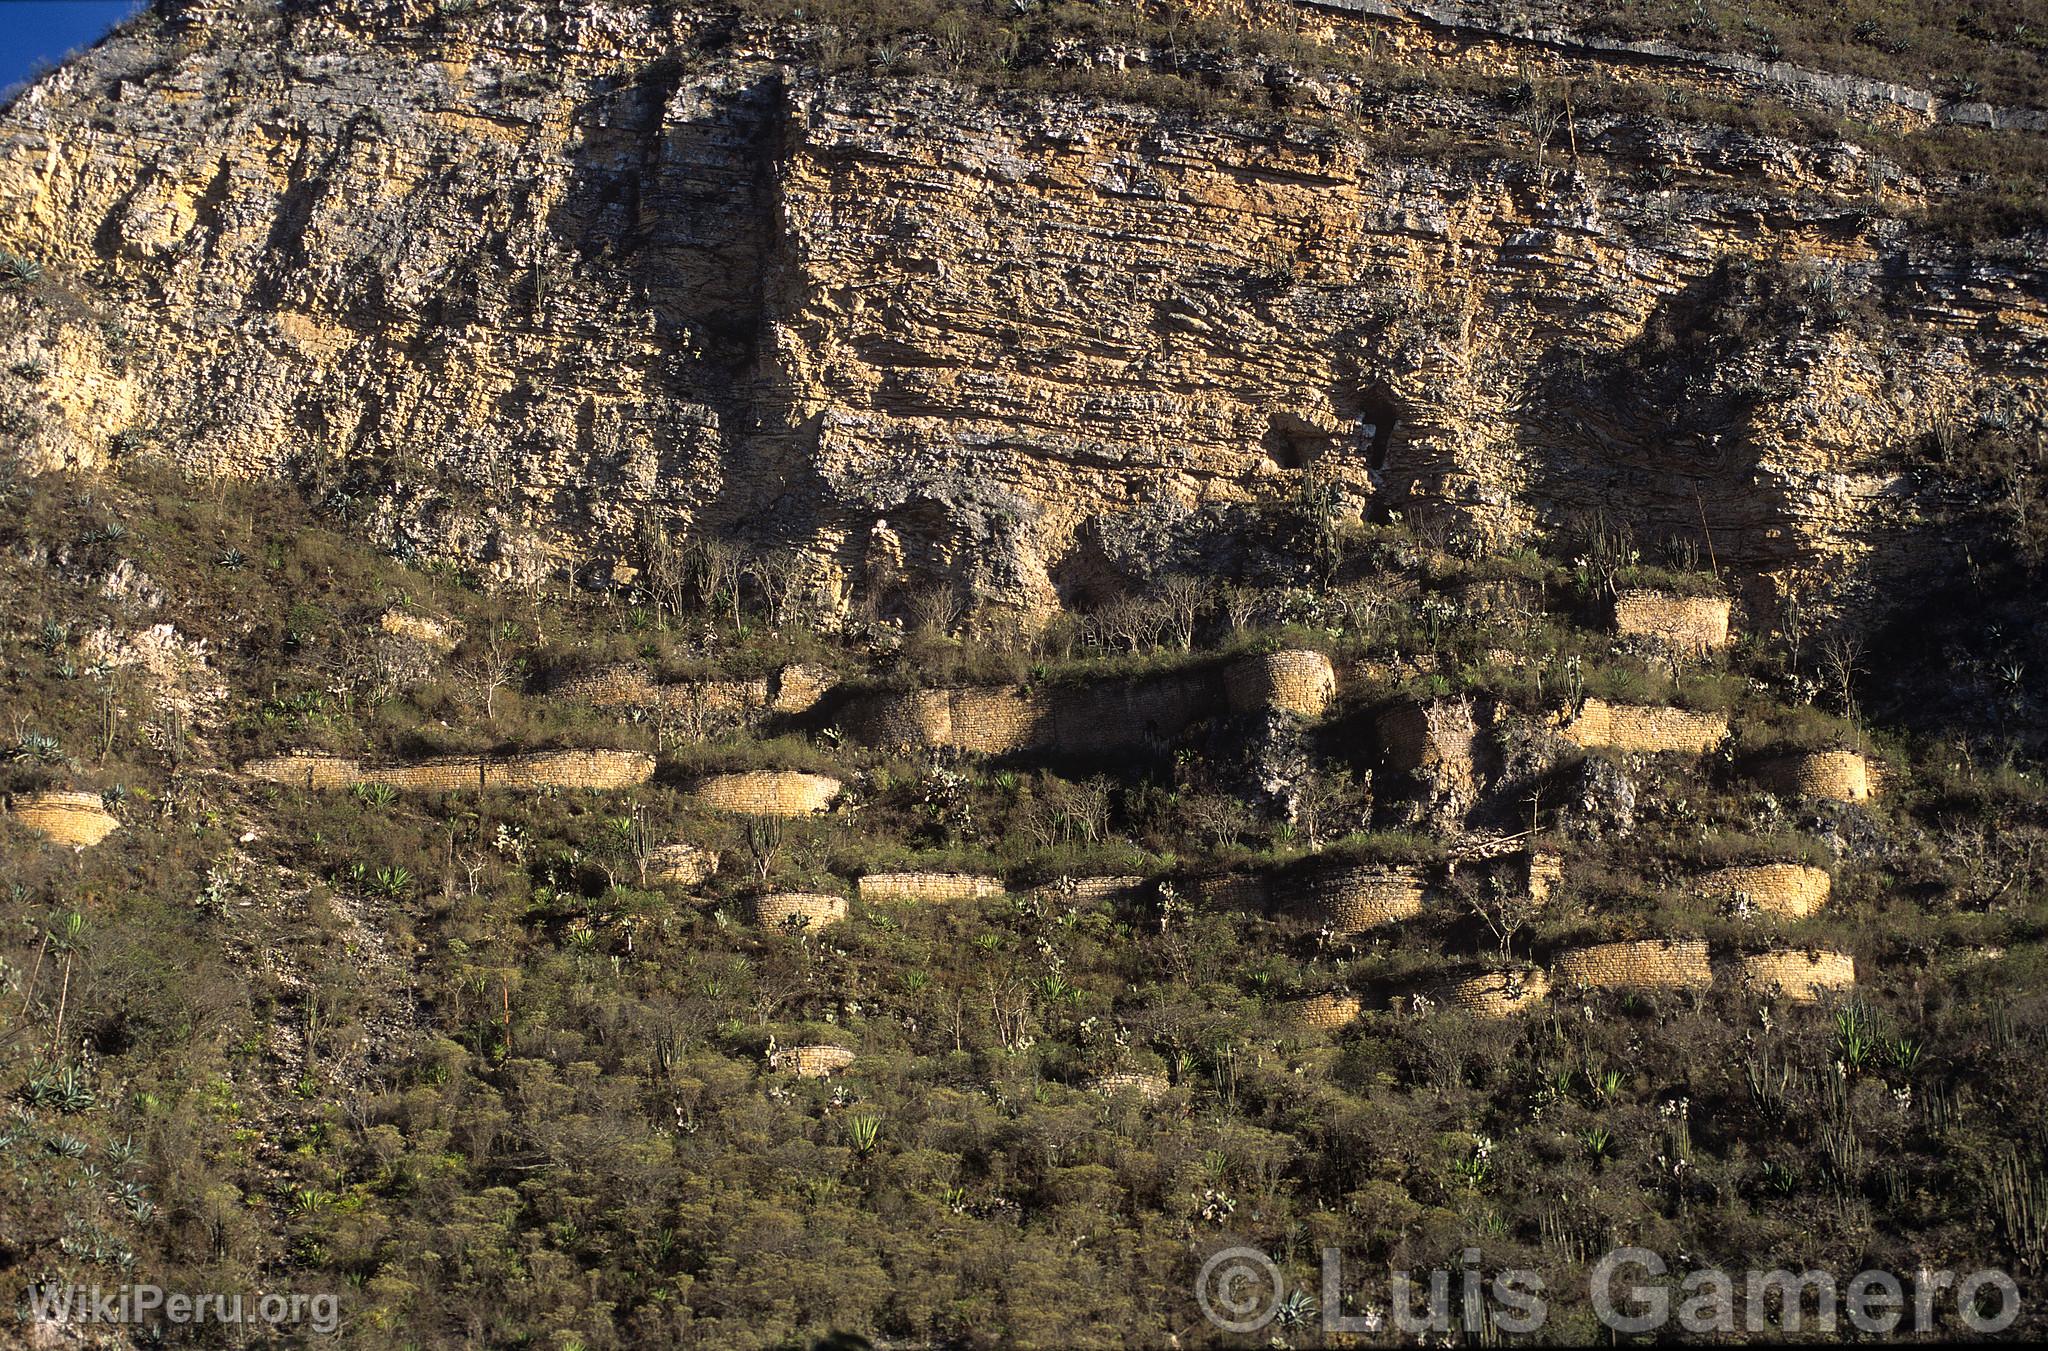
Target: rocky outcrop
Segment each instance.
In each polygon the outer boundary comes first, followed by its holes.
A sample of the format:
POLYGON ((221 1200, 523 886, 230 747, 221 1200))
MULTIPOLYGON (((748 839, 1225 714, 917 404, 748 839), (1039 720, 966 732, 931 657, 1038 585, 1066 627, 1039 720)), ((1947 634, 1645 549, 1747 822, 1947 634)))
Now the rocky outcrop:
MULTIPOLYGON (((1463 539, 1504 543, 1596 507, 1631 522, 1644 540, 1709 532, 1722 565, 1774 592, 1810 563, 1910 567, 1922 488, 1883 457, 1948 412, 2041 413, 2048 303, 2035 254, 1961 251, 1902 219, 1943 188, 1864 149, 1581 107, 1566 154, 1540 168, 1492 93, 1407 77, 1445 67, 1483 82, 1534 63, 1556 79, 1722 98, 1816 98, 1827 81, 1474 29, 1443 50, 1419 13, 1328 17, 1329 40, 1407 81, 1235 63, 1233 81, 1280 80, 1319 117, 1294 121, 1248 108, 1202 117, 1075 94, 996 94, 934 77, 878 78, 805 69, 801 26, 755 27, 697 7, 571 0, 442 14, 379 0, 341 1, 187 24, 155 13, 30 87, 0 115, 0 243, 46 276, 0 293, 8 355, 50 375, 23 391, 18 453, 37 465, 88 465, 144 453, 205 473, 280 476, 357 507, 369 536, 402 552, 458 557, 495 582, 520 582, 631 556, 643 524, 723 536, 780 559, 829 608, 941 586, 1024 618, 1218 548, 1314 463, 1334 475, 1346 514, 1383 509, 1442 519, 1463 539), (1663 369, 1652 336, 1713 307, 1733 275, 1788 267, 1791 316, 1696 379, 1663 369), (1842 320, 1826 296, 1885 308, 1881 333, 1842 320), (1413 153, 1415 126, 1461 144, 1456 157, 1413 153)), ((1925 124, 1962 107, 1856 94, 1843 103, 1925 124)))

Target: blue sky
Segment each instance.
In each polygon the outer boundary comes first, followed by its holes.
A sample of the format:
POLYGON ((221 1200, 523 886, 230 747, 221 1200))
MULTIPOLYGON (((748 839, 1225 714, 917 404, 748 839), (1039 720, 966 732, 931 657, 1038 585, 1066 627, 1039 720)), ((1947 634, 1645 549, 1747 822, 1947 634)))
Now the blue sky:
POLYGON ((0 92, 5 92, 30 75, 42 61, 55 62, 75 48, 87 46, 128 15, 141 7, 141 0, 0 0, 0 92))

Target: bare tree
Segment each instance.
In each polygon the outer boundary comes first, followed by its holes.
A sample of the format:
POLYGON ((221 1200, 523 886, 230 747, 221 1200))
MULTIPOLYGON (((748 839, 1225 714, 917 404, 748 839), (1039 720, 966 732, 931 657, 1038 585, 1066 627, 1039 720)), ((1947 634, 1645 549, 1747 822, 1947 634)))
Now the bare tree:
POLYGON ((1249 629, 1258 609, 1259 595, 1255 589, 1242 586, 1231 586, 1224 591, 1223 608, 1225 620, 1233 636, 1241 636, 1249 629))
POLYGON ((1158 587, 1158 601, 1165 611, 1166 627, 1176 647, 1183 651, 1191 651, 1197 618, 1204 596, 1204 584, 1189 575, 1176 573, 1163 578, 1158 587))
POLYGON ((1356 787, 1350 770, 1342 767, 1327 769, 1315 765, 1294 785, 1290 814, 1295 826, 1303 832, 1311 853, 1320 849, 1322 835, 1354 800, 1356 787))
POLYGON ((498 691, 514 685, 523 672, 524 662, 511 648, 505 626, 492 626, 483 647, 455 668, 455 673, 475 703, 480 706, 487 721, 495 721, 495 697, 498 691))
POLYGON ((640 530, 640 548, 648 590, 658 610, 665 611, 672 620, 679 620, 685 610, 690 590, 692 569, 689 554, 668 530, 651 516, 643 519, 640 530))
POLYGON ((1453 881, 1452 889, 1472 912, 1482 920, 1498 941, 1503 959, 1511 956, 1512 946, 1517 935, 1541 914, 1544 905, 1526 890, 1516 887, 1496 873, 1475 879, 1468 874, 1453 881))
POLYGON ((959 621, 963 612, 962 604, 952 588, 944 584, 937 584, 919 591, 909 600, 909 614, 914 630, 929 637, 943 637, 950 634, 959 621))
POLYGON ((1863 670, 1860 664, 1866 648, 1861 637, 1845 628, 1831 635, 1823 645, 1821 656, 1821 673, 1831 691, 1839 701, 1844 715, 1853 721, 1857 718, 1854 691, 1855 682, 1863 670))
POLYGON ((697 587, 707 607, 716 603, 720 595, 729 595, 734 626, 736 630, 742 626, 741 589, 742 561, 737 549, 726 542, 714 539, 699 539, 691 549, 691 561, 697 587))

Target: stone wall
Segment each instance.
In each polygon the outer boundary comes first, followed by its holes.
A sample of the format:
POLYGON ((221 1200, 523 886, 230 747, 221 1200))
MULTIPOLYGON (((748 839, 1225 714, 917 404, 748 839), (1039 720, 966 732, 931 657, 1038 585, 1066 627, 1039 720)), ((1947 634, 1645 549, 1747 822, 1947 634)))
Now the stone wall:
POLYGON ((1102 1096, 1113 1097, 1128 1093, 1146 1102, 1156 1101, 1170 1091, 1171 1085, 1165 1077, 1156 1074, 1137 1072, 1117 1072, 1099 1076, 1092 1081, 1090 1087, 1102 1096))
POLYGON ((1659 591, 1636 590, 1620 592, 1614 603, 1615 630, 1620 636, 1648 638, 1678 653, 1702 655, 1728 646, 1730 603, 1726 598, 1687 597, 1659 591))
POLYGON ((1560 952, 1552 966, 1558 982, 1594 989, 1705 989, 1713 982, 1706 941, 1698 939, 1669 939, 1614 942, 1560 952))
POLYGON ((779 1072, 792 1074, 800 1078, 824 1078, 844 1071, 854 1063, 857 1055, 848 1048, 826 1044, 813 1044, 782 1049, 772 1053, 768 1061, 770 1068, 779 1072))
POLYGON ((1251 913, 1264 913, 1269 907, 1271 891, 1267 876, 1256 873, 1233 873, 1199 879, 1193 886, 1194 895, 1206 908, 1251 913))
POLYGON ((1083 754, 1165 742, 1214 710, 1217 701, 1212 679, 1171 675, 1150 680, 1075 687, 988 686, 882 692, 854 701, 841 721, 848 734, 865 744, 893 750, 944 749, 991 755, 1044 751, 1083 754))
POLYGON ((1738 963, 1739 978, 1744 985, 1762 991, 1774 991, 1795 1002, 1814 1002, 1826 993, 1854 989, 1856 982, 1855 964, 1852 955, 1826 950, 1779 950, 1742 957, 1738 963))
POLYGON ((828 776, 795 771, 759 770, 716 775, 699 783, 689 794, 691 800, 703 807, 746 815, 801 816, 824 811, 843 788, 839 780, 828 776))
POLYGON ((1586 748, 1606 748, 1628 753, 1678 752, 1700 755, 1723 742, 1730 732, 1725 714, 1696 712, 1671 707, 1611 704, 1597 699, 1587 699, 1578 713, 1564 720, 1561 730, 1566 738, 1586 748))
POLYGON ((257 758, 244 762, 239 771, 245 776, 307 790, 327 790, 347 788, 362 780, 359 762, 352 758, 308 753, 293 753, 282 756, 257 758))
POLYGON ((774 893, 757 897, 750 906, 754 920, 763 927, 772 928, 792 927, 815 928, 842 921, 848 916, 848 901, 842 896, 818 893, 774 893))
POLYGON ((1337 936, 1351 936, 1411 918, 1421 913, 1426 888, 1418 869, 1391 867, 1344 867, 1315 874, 1301 883, 1299 899, 1293 908, 1312 919, 1328 925, 1337 936))
POLYGON ((720 861, 719 855, 687 843, 676 842, 660 846, 649 853, 647 860, 647 881, 652 885, 688 888, 699 886, 716 874, 720 861))
POLYGON ((1801 864, 1776 863, 1722 868, 1702 875, 1695 885, 1702 896, 1738 903, 1746 900, 1760 912, 1785 919, 1800 919, 1812 914, 1825 904, 1831 892, 1831 876, 1826 870, 1801 864))
POLYGON ((1564 860, 1562 855, 1539 851, 1531 851, 1523 855, 1525 870, 1525 890, 1531 901, 1538 905, 1546 904, 1563 879, 1564 860))
POLYGON ((1847 751, 1799 752, 1777 757, 1759 767, 1757 778, 1773 791, 1849 802, 1863 802, 1873 796, 1877 782, 1869 762, 1862 755, 1847 751))
POLYGON ((1527 1011, 1547 998, 1551 988, 1550 978, 1539 969, 1491 972, 1451 982, 1437 988, 1431 995, 1438 1003, 1459 1008, 1481 1017, 1505 1017, 1527 1011))
POLYGON ((333 790, 370 782, 409 792, 461 792, 491 789, 534 791, 545 789, 583 789, 611 791, 650 783, 655 770, 655 758, 641 751, 596 749, 545 751, 499 756, 466 755, 430 758, 401 765, 367 769, 351 758, 311 754, 292 754, 248 760, 239 767, 243 776, 309 790, 333 790))
POLYGON ((1284 1024, 1299 1031, 1324 1032, 1339 1030, 1355 1022, 1364 1011, 1364 1000, 1352 994, 1327 993, 1289 1002, 1280 1009, 1280 1019, 1284 1024))
POLYGON ((1312 719, 1322 716, 1334 699, 1336 691, 1335 671, 1328 656, 1314 650, 1287 650, 1241 658, 1225 669, 1224 686, 1229 707, 1235 712, 1254 713, 1277 710, 1312 719))
POLYGON ((694 710, 707 713, 742 714, 769 711, 788 714, 803 713, 816 705, 837 683, 837 674, 821 666, 797 663, 785 667, 774 676, 739 680, 657 682, 648 668, 628 662, 594 669, 563 682, 555 691, 556 695, 601 707, 694 710))
POLYGON ((1032 889, 1031 896, 1042 901, 1075 904, 1093 903, 1128 895, 1143 886, 1146 880, 1142 875, 1101 875, 1078 877, 1062 877, 1052 882, 1032 889))
POLYGON ((95 846, 120 827, 120 822, 106 810, 102 795, 96 792, 44 791, 18 795, 10 805, 9 814, 24 825, 57 842, 77 846, 95 846))
POLYGON ((900 872, 864 875, 859 881, 859 895, 864 902, 912 901, 940 902, 983 899, 1003 895, 1006 887, 1000 878, 975 874, 900 872))
POLYGON ((1446 771, 1469 784, 1473 771, 1474 747, 1478 732, 1472 706, 1466 701, 1440 701, 1431 703, 1403 703, 1378 715, 1376 725, 1381 753, 1387 768, 1399 773, 1422 774, 1446 771))

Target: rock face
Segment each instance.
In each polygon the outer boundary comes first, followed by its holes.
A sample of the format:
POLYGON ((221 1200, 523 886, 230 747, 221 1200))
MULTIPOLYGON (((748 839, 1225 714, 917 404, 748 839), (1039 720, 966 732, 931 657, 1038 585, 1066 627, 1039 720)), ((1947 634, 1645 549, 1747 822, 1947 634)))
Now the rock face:
MULTIPOLYGON (((1571 155, 1536 165, 1486 94, 1258 68, 1230 73, 1255 87, 1287 82, 1327 125, 1244 112, 1203 117, 1077 95, 987 93, 941 79, 822 74, 803 66, 801 25, 771 31, 698 7, 555 0, 444 13, 409 0, 342 0, 273 14, 169 4, 29 88, 0 115, 0 246, 42 265, 46 280, 0 291, 8 357, 50 377, 24 392, 19 453, 38 465, 90 465, 118 452, 164 456, 200 472, 284 476, 357 509, 382 544, 468 559, 498 581, 518 581, 628 556, 641 523, 721 533, 786 553, 828 598, 942 585, 1026 618, 1178 557, 1317 463, 1334 471, 1349 509, 1399 509, 1501 543, 1585 509, 1610 509, 1649 539, 1707 530, 1723 564, 1769 580, 1822 560, 1899 566, 1920 489, 1882 458, 1947 411, 2040 414, 2048 311, 2038 249, 1968 254, 1895 218, 1940 188, 1858 149, 1589 109, 1575 120, 1571 155), (1784 295, 1823 297, 1696 381, 1677 378, 1648 335, 1740 292, 1760 260, 1790 260, 1784 295), (1404 149, 1416 127, 1472 145, 1454 157, 1404 149), (1846 305, 1882 311, 1882 332, 1840 319, 1846 305)), ((1442 60, 1474 73, 1530 69, 1730 98, 1777 87, 1910 129, 1947 105, 1678 56, 1623 60, 1594 45, 1465 33, 1442 60)), ((1434 54, 1437 30, 1403 7, 1373 4, 1315 20, 1338 50, 1434 54)))

